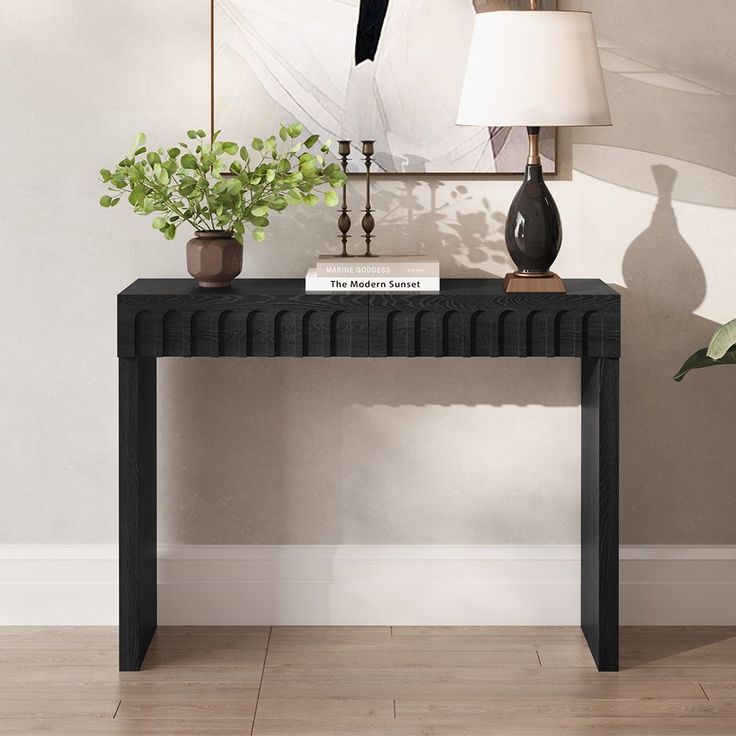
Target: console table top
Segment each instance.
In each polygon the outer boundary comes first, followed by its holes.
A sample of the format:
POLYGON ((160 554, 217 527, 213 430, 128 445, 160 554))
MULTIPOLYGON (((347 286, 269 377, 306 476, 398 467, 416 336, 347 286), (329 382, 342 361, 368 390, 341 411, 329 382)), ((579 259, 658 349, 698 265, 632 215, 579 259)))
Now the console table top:
MULTIPOLYGON (((458 295, 503 297, 511 302, 565 301, 577 296, 598 297, 619 297, 612 288, 599 279, 564 279, 567 294, 506 294, 503 290, 503 280, 498 278, 450 278, 441 280, 441 291, 428 293, 362 292, 311 293, 307 296, 360 296, 364 297, 383 296, 398 296, 419 299, 429 297, 450 297, 458 295)), ((156 297, 178 296, 209 301, 229 301, 240 295, 306 295, 303 278, 289 278, 235 279, 230 289, 201 289, 192 278, 137 279, 120 293, 121 297, 134 296, 156 297)))
POLYGON ((620 295, 598 279, 567 279, 567 293, 505 294, 500 279, 482 279, 443 279, 440 292, 351 292, 305 293, 303 279, 238 279, 230 289, 202 289, 191 279, 139 279, 118 295, 118 357, 260 356, 424 357, 462 356, 511 357, 618 357, 620 353, 620 295))

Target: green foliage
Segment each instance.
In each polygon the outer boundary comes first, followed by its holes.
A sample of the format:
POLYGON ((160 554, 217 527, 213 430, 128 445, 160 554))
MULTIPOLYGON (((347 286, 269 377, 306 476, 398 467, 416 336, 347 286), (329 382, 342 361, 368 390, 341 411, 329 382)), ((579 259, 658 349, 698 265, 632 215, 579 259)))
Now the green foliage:
POLYGON ((699 350, 689 357, 675 375, 673 380, 680 381, 691 370, 718 365, 736 364, 736 319, 718 328, 712 337, 708 347, 699 350))
POLYGON ((201 129, 187 131, 187 140, 167 149, 148 150, 144 133, 138 135, 130 152, 114 169, 100 169, 100 176, 110 192, 99 199, 101 207, 114 207, 125 194, 137 215, 157 214, 151 225, 168 239, 173 239, 179 226, 186 222, 196 230, 230 230, 241 244, 247 230, 257 242, 264 240, 272 212, 281 212, 290 204, 316 205, 320 200, 319 193, 327 206, 335 206, 339 200, 335 190, 341 187, 346 179, 338 163, 325 163, 324 154, 329 152, 329 142, 322 145, 318 155, 309 151, 319 140, 313 135, 300 142, 304 127, 299 123, 279 127, 279 135, 252 139, 251 150, 234 142, 218 140, 221 131, 215 132, 210 141, 206 141, 206 133, 201 129))
POLYGON ((712 337, 708 346, 707 353, 708 357, 717 360, 723 358, 732 348, 736 347, 736 318, 718 328, 712 337))

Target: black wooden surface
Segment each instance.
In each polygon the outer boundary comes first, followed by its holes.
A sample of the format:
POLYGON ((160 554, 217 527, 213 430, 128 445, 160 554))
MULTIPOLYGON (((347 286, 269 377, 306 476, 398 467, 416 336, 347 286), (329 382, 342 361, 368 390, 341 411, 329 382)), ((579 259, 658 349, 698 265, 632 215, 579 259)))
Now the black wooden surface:
POLYGON ((154 358, 133 359, 122 357, 119 361, 119 605, 120 671, 139 670, 156 627, 157 620, 156 537, 156 362, 154 358))
POLYGON ((504 294, 500 279, 443 279, 437 294, 306 294, 303 279, 239 279, 230 290, 200 289, 192 279, 148 279, 136 281, 118 295, 118 348, 120 375, 120 670, 139 670, 156 626, 156 358, 170 356, 416 357, 468 356, 501 357, 577 357, 582 359, 582 534, 581 625, 600 670, 618 669, 618 358, 620 354, 620 295, 596 279, 566 280, 566 294, 504 294))
POLYGON ((440 294, 305 294, 302 279, 240 279, 227 291, 201 289, 190 279, 138 280, 118 296, 118 353, 119 357, 210 356, 379 357, 448 356, 523 357, 527 356, 618 357, 620 338, 620 296, 599 280, 567 280, 567 294, 504 294, 500 279, 443 279, 440 294))
POLYGON ((596 663, 600 671, 617 671, 619 663, 618 620, 619 607, 618 590, 619 559, 618 554, 619 509, 618 503, 619 487, 618 449, 619 433, 619 360, 603 358, 586 358, 582 360, 581 381, 582 450, 581 459, 581 625, 596 663))

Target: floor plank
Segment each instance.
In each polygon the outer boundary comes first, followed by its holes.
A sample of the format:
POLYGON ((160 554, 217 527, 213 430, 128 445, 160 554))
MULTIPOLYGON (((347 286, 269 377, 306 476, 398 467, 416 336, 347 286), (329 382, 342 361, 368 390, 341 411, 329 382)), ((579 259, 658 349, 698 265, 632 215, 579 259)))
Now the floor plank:
POLYGON ((302 698, 280 697, 266 697, 262 695, 259 700, 258 707, 258 720, 271 719, 305 720, 314 719, 324 720, 354 718, 367 720, 372 719, 393 719, 395 715, 394 701, 389 698, 378 699, 356 698, 302 698))
POLYGON ((384 721, 347 719, 323 721, 307 720, 257 720, 254 736, 588 736, 592 734, 610 736, 733 736, 733 720, 729 718, 690 718, 684 717, 655 719, 623 718, 588 718, 575 721, 562 717, 554 719, 547 718, 509 719, 480 718, 450 719, 444 721, 420 719, 384 721))
POLYGON ((117 672, 117 631, 109 628, 14 627, 0 630, 0 735, 119 736, 249 736, 333 736, 571 736, 597 734, 616 736, 734 736, 736 729, 736 627, 623 628, 621 632, 622 672, 597 673, 579 629, 568 627, 439 627, 167 627, 158 629, 141 672, 117 672))

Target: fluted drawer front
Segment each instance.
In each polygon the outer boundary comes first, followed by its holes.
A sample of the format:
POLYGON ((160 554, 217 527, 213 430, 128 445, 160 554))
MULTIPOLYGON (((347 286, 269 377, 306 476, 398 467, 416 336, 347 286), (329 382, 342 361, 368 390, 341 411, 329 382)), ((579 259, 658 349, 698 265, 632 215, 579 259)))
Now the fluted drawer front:
POLYGON ((118 296, 118 353, 120 357, 164 357, 168 356, 407 357, 475 356, 494 357, 620 357, 620 296, 598 280, 567 281, 568 294, 505 294, 496 279, 444 280, 440 294, 304 294, 302 280, 237 280, 230 291, 199 290, 190 280, 138 280, 118 296))
POLYGON ((525 357, 620 357, 620 307, 618 294, 576 295, 564 294, 544 295, 440 294, 430 295, 372 295, 369 308, 370 352, 371 356, 440 357, 444 356, 525 357))
POLYGON ((170 356, 245 357, 256 356, 279 357, 365 357, 368 353, 368 297, 360 295, 308 295, 291 280, 238 280, 230 291, 205 291, 183 280, 138 281, 118 296, 118 356, 123 357, 165 357, 170 356))

